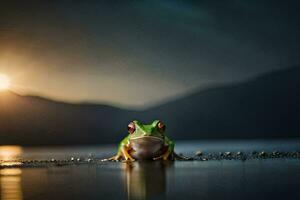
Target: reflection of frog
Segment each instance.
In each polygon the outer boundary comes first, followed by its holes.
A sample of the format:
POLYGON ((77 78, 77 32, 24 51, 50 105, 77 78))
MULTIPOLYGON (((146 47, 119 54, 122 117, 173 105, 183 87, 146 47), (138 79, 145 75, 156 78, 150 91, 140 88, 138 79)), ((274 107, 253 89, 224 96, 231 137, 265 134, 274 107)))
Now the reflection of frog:
POLYGON ((154 120, 151 124, 147 125, 142 124, 138 121, 134 121, 129 123, 128 128, 129 135, 127 136, 120 142, 117 155, 110 158, 103 160, 109 160, 118 161, 123 159, 127 161, 141 160, 150 159, 155 160, 159 159, 168 160, 179 159, 184 160, 188 160, 189 158, 184 157, 177 155, 174 151, 174 142, 169 139, 165 134, 165 126, 160 120, 154 120))
POLYGON ((126 187, 127 191, 128 199, 134 200, 137 199, 141 200, 142 199, 166 199, 165 194, 167 186, 167 171, 173 166, 171 162, 160 161, 154 162, 149 162, 145 161, 143 162, 135 162, 125 163, 124 168, 124 183, 126 187))

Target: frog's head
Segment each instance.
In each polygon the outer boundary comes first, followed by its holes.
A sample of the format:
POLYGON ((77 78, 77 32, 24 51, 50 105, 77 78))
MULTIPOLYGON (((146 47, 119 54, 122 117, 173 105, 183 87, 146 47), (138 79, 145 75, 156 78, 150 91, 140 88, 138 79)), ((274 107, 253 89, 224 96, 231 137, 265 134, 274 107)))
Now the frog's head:
POLYGON ((134 120, 128 124, 129 139, 131 140, 146 139, 146 138, 155 140, 159 140, 164 141, 164 134, 166 126, 159 120, 155 120, 150 124, 143 124, 136 120, 134 120))

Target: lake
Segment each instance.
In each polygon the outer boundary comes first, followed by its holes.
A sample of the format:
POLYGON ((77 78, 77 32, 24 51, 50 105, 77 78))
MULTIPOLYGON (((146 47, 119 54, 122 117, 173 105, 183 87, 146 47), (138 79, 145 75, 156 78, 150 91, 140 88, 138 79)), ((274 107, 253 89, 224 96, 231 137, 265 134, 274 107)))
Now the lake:
MULTIPOLYGON (((116 149, 116 145, 102 145, 97 146, 73 147, 36 147, 0 146, 0 156, 2 167, 0 171, 0 188, 2 200, 14 199, 18 200, 25 199, 146 199, 267 199, 300 199, 300 193, 298 189, 300 185, 300 159, 281 158, 265 159, 233 160, 185 161, 166 162, 158 161, 152 162, 148 161, 128 163, 116 162, 102 162, 98 160, 113 153, 116 149), (50 164, 15 167, 3 166, 21 160, 50 160, 50 164), (51 160, 71 160, 75 160, 69 164, 61 166, 52 165, 51 160), (83 162, 90 158, 93 162, 83 162), (79 157, 80 161, 76 162, 79 157)), ((244 152, 261 151, 300 151, 300 140, 227 140, 221 141, 211 140, 195 141, 176 142, 176 151, 192 157, 198 149, 206 153, 226 151, 235 152, 240 151, 244 152)))

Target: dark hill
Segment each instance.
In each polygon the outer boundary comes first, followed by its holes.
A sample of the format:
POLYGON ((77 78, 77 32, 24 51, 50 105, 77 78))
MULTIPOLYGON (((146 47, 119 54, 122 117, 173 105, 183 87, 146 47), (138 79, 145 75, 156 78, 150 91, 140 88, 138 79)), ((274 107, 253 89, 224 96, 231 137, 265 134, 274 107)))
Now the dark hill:
POLYGON ((108 106, 100 105, 90 105, 70 104, 53 101, 38 97, 28 96, 21 96, 11 92, 0 93, 0 144, 7 144, 39 145, 68 144, 81 144, 102 143, 111 142, 120 138, 116 133, 120 132, 122 125, 126 127, 127 120, 125 123, 126 115, 131 112, 108 106))
POLYGON ((286 70, 282 70, 266 74, 242 83, 208 89, 160 106, 149 110, 145 116, 145 119, 155 116, 166 120, 168 124, 173 124, 168 129, 180 139, 205 138, 259 138, 282 137, 300 137, 300 67, 293 67, 286 70))
POLYGON ((115 143, 126 134, 126 126, 129 120, 140 119, 146 122, 156 118, 162 119, 167 124, 168 134, 174 139, 228 138, 263 138, 286 137, 300 137, 300 128, 299 117, 300 107, 300 66, 270 73, 242 83, 208 89, 142 112, 124 110, 108 106, 88 104, 70 104, 52 101, 44 98, 29 96, 21 96, 11 92, 0 92, 0 144, 45 145, 78 144, 115 143))

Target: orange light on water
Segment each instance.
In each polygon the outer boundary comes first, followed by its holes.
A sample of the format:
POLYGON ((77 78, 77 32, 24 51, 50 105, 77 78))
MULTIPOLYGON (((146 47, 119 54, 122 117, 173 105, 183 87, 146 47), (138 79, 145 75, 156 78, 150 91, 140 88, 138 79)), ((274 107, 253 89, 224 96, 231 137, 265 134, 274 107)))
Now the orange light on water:
POLYGON ((21 181, 21 176, 22 172, 21 169, 1 169, 0 172, 0 190, 1 200, 21 200, 23 199, 23 195, 21 181))
MULTIPOLYGON (((13 199, 17 200, 21 200, 23 199, 23 195, 21 181, 21 177, 22 173, 21 169, 17 168, 5 168, 0 170, 0 194, 1 200, 9 200, 13 199)), ((10 166, 17 166, 23 164, 20 162, 16 161, 22 154, 23 151, 21 146, 0 146, 0 161, 1 159, 0 165, 5 167, 10 166)))

